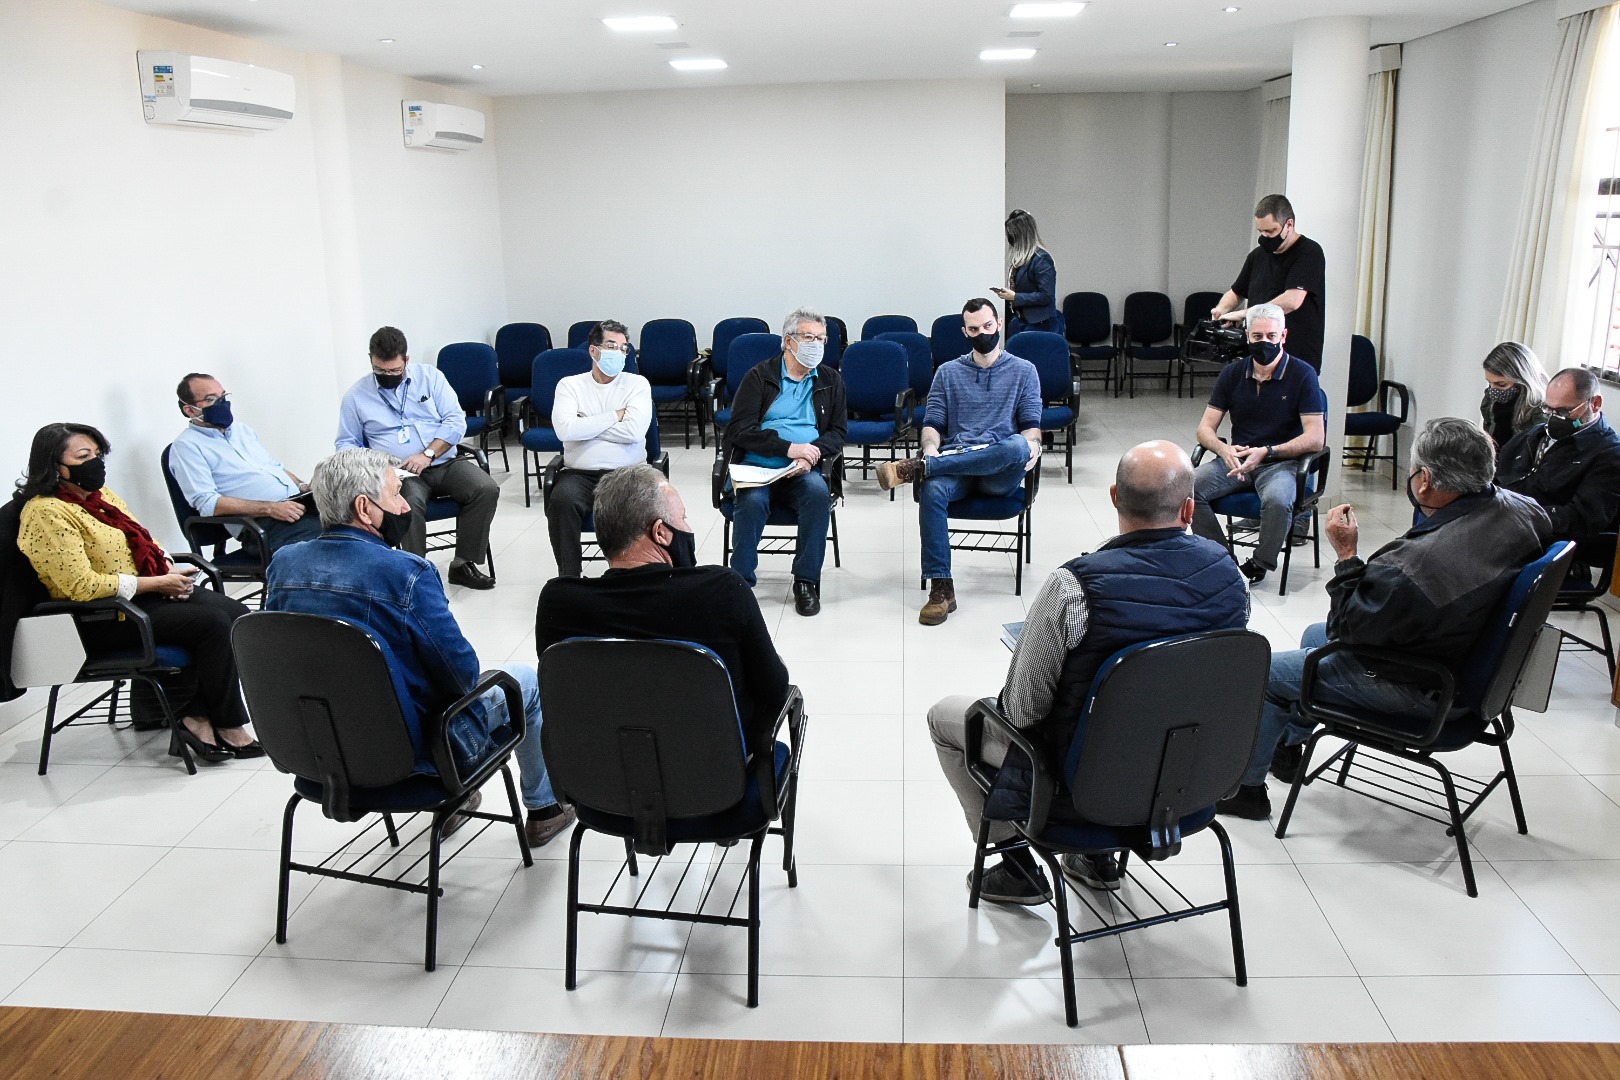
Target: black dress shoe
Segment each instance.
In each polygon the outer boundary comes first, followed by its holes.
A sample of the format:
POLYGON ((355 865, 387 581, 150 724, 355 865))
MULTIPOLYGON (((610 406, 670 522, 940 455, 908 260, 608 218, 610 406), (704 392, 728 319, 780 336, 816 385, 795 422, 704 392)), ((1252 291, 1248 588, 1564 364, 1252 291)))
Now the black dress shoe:
POLYGON ((795 611, 802 616, 814 616, 820 612, 819 584, 801 579, 795 579, 793 587, 795 598, 795 611))
POLYGON ((448 575, 449 581, 453 584, 477 590, 486 590, 494 588, 495 580, 480 570, 475 564, 468 562, 451 568, 448 575))
MULTIPOLYGON (((230 750, 216 743, 208 743, 203 741, 182 723, 178 723, 173 730, 175 737, 189 749, 193 758, 208 763, 219 763, 230 759, 234 756, 230 750)), ((177 749, 171 749, 171 756, 183 756, 177 749)))
POLYGON ((216 737, 220 745, 226 749, 235 757, 241 759, 264 757, 265 751, 261 743, 256 739, 244 745, 233 745, 220 738, 216 730, 216 737))

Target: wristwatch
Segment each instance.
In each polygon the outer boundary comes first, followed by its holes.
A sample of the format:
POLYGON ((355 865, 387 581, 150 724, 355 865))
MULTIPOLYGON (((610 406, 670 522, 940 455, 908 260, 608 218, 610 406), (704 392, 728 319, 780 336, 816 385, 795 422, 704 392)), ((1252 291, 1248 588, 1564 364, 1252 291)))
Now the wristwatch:
POLYGON ((431 461, 435 460, 438 455, 438 453, 433 447, 429 446, 424 449, 423 454, 431 461))

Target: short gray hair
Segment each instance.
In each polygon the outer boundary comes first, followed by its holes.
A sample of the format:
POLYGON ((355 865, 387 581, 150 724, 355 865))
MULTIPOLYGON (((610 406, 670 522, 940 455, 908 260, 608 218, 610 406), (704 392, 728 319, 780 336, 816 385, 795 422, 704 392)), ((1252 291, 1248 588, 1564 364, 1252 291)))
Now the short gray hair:
POLYGON ((793 336, 798 331, 798 327, 805 322, 812 322, 826 325, 826 318, 812 309, 803 307, 796 309, 787 316, 783 324, 782 337, 793 336))
POLYGON ((1413 468, 1426 468, 1430 474, 1430 482, 1441 491, 1462 495, 1474 494, 1487 488, 1495 476, 1495 447, 1490 437, 1476 423, 1456 417, 1442 417, 1429 420, 1414 441, 1411 458, 1413 468))
POLYGON ((380 501, 387 469, 399 467, 400 460, 382 451, 368 448, 349 448, 337 452, 316 465, 311 482, 311 490, 324 528, 352 524, 354 520, 354 499, 363 494, 374 502, 380 501))
POLYGON ((661 471, 650 464, 639 463, 615 470, 600 480, 594 493, 593 510, 597 540, 605 555, 615 557, 627 550, 658 521, 667 520, 668 499, 664 489, 668 481, 661 471))
POLYGON ((1267 302, 1251 306, 1247 309, 1245 323, 1246 329, 1256 321, 1267 320, 1274 320, 1286 328, 1286 314, 1282 308, 1276 304, 1267 302))

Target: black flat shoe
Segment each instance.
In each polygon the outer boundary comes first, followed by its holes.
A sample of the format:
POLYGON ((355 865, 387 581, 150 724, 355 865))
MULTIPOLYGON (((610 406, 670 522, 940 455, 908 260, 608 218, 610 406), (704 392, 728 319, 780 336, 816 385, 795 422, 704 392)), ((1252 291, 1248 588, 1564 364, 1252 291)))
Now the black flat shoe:
MULTIPOLYGON (((230 750, 218 744, 204 742, 180 722, 173 730, 176 737, 188 747, 193 757, 207 763, 219 763, 231 759, 234 755, 230 750)), ((179 752, 171 749, 171 756, 181 756, 179 752)))

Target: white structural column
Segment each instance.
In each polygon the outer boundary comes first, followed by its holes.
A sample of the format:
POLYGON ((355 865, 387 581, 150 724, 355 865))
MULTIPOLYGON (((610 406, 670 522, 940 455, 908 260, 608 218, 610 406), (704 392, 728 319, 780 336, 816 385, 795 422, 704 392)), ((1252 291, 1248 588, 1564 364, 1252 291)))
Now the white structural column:
POLYGON ((1303 20, 1296 25, 1293 53, 1288 158, 1288 194, 1301 232, 1323 246, 1326 265, 1322 385, 1329 398, 1328 444, 1335 452, 1330 478, 1338 475, 1350 343, 1355 303, 1356 260, 1364 146, 1370 21, 1367 17, 1327 17, 1303 20))

